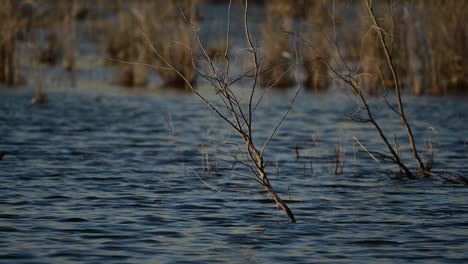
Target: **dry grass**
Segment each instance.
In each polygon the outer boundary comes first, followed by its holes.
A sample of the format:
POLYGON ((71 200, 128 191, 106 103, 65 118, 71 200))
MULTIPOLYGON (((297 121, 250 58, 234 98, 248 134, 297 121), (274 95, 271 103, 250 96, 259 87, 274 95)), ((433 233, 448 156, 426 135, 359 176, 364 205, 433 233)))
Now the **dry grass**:
POLYGON ((345 153, 343 148, 339 143, 335 148, 335 167, 334 171, 335 175, 343 174, 344 169, 344 165, 345 153))
POLYGON ((290 36, 283 31, 290 31, 292 27, 292 18, 291 18, 293 7, 290 3, 290 1, 270 1, 266 3, 266 19, 262 29, 262 46, 260 83, 262 87, 276 87, 280 88, 293 86, 295 81, 290 74, 291 66, 290 60, 293 55, 291 44, 290 36))
POLYGON ((16 55, 17 43, 17 38, 19 34, 24 28, 25 24, 25 20, 20 17, 18 6, 18 2, 11 0, 0 0, 0 16, 2 20, 0 24, 0 83, 8 85, 16 85, 19 81, 19 59, 16 55))
MULTIPOLYGON (((26 21, 27 27, 24 34, 22 35, 23 47, 27 47, 27 54, 21 54, 21 58, 31 58, 29 67, 36 67, 36 64, 48 64, 52 66, 56 66, 61 65, 71 80, 71 86, 75 86, 76 81, 75 76, 77 53, 76 45, 80 40, 77 31, 77 19, 84 19, 86 10, 82 2, 74 1, 61 1, 56 3, 40 2, 30 2, 24 1, 21 5, 16 7, 21 15, 26 21)), ((35 84, 40 81, 30 74, 30 77, 35 84)))
MULTIPOLYGON (((393 3, 389 1, 381 2, 378 6, 379 15, 382 19, 381 24, 385 32, 385 37, 390 46, 391 55, 401 79, 400 85, 411 90, 413 94, 418 95, 425 93, 436 95, 441 95, 451 91, 466 91, 468 87, 468 63, 466 59, 468 55, 467 47, 468 43, 468 10, 462 1, 438 1, 427 1, 411 2, 405 5, 400 3, 393 3)), ((382 87, 391 87, 395 85, 391 80, 388 69, 385 65, 382 50, 376 41, 375 30, 369 31, 368 19, 364 16, 360 16, 364 18, 362 35, 364 40, 363 48, 366 52, 360 61, 362 77, 362 85, 368 91, 375 93, 382 87)))
MULTIPOLYGON (((38 58, 41 62, 55 65, 61 63, 68 72, 74 72, 79 55, 76 46, 82 36, 76 28, 78 22, 88 27, 88 40, 101 41, 101 27, 108 18, 103 14, 117 14, 109 24, 105 48, 109 58, 117 60, 156 65, 156 71, 164 86, 186 88, 186 84, 178 74, 166 68, 160 59, 153 56, 147 44, 139 33, 140 29, 149 36, 154 47, 194 85, 198 75, 194 68, 199 60, 192 28, 186 19, 197 25, 196 4, 206 4, 211 1, 193 0, 172 1, 168 0, 151 1, 147 0, 127 1, 120 0, 26 1, 0 0, 2 22, 0 26, 0 82, 9 85, 18 84, 20 59, 17 54, 18 38, 29 38, 42 50, 38 58), (34 34, 24 33, 27 28, 34 34)), ((313 44, 314 51, 302 53, 304 73, 304 87, 317 90, 328 87, 330 69, 316 57, 320 57, 333 61, 337 55, 332 47, 335 32, 345 62, 353 65, 352 71, 358 70, 361 87, 371 94, 383 93, 384 88, 392 89, 395 85, 384 62, 381 49, 377 43, 375 30, 369 30, 369 18, 358 1, 344 0, 329 1, 283 0, 257 1, 265 7, 266 15, 258 41, 261 61, 260 83, 265 87, 292 87, 296 81, 290 74, 295 54, 291 38, 284 31, 304 32, 303 37, 313 44), (303 28, 297 28, 297 22, 302 22, 303 28)), ((390 47, 391 56, 400 77, 400 86, 416 95, 426 94, 441 95, 451 92, 466 92, 468 88, 468 32, 468 10, 464 1, 453 0, 413 1, 405 2, 388 0, 375 2, 376 10, 390 47)), ((119 64, 116 80, 125 86, 138 86, 147 84, 149 70, 142 66, 119 64)), ((207 44, 209 55, 213 58, 224 57, 225 44, 220 39, 207 44)), ((229 1, 217 1, 225 6, 229 1)), ((242 6, 237 0, 232 5, 242 6)))
POLYGON ((134 64, 120 64, 117 82, 126 86, 138 86, 146 84, 147 80, 146 75, 147 70, 144 64, 154 66, 165 87, 176 88, 187 88, 186 82, 174 71, 167 68, 161 60, 153 55, 153 48, 161 52, 162 56, 169 62, 194 85, 197 76, 194 67, 194 61, 196 41, 191 26, 187 21, 194 22, 196 0, 174 1, 165 0, 156 2, 143 1, 130 10, 122 8, 117 18, 117 26, 109 24, 109 33, 106 48, 109 57, 117 61, 131 62, 134 64), (143 34, 149 37, 150 46, 143 34))
MULTIPOLYGON (((194 67, 196 54, 195 55, 196 40, 190 25, 179 16, 176 20, 171 22, 155 21, 152 23, 144 23, 143 31, 150 37, 151 45, 160 52, 165 59, 193 85, 196 81, 197 74, 194 67)), ((167 87, 188 89, 187 84, 184 79, 173 70, 167 68, 161 59, 153 56, 148 58, 155 67, 159 75, 163 81, 163 86, 167 87)), ((154 17, 150 14, 146 14, 145 18, 152 20, 154 17)), ((150 54, 151 47, 148 47, 148 53, 150 54)), ((162 19, 160 16, 156 19, 162 19)), ((172 8, 175 10, 175 6, 172 8)))
POLYGON ((429 56, 424 58, 426 60, 424 64, 429 66, 428 71, 423 73, 430 79, 431 93, 436 94, 443 94, 451 90, 462 90, 467 91, 468 87, 468 9, 465 1, 445 1, 437 0, 436 1, 424 2, 420 3, 420 8, 424 8, 424 28, 427 35, 429 56))
POLYGON ((139 41, 137 29, 138 29, 138 24, 136 19, 130 12, 122 11, 117 16, 115 26, 110 25, 109 27, 108 36, 105 49, 110 58, 118 62, 116 72, 115 82, 120 85, 128 87, 132 87, 143 86, 147 84, 147 68, 140 64, 133 64, 121 63, 125 62, 143 63, 146 55, 146 49, 141 41, 139 41))
POLYGON ((306 37, 314 46, 305 50, 304 67, 306 75, 304 86, 309 89, 318 90, 324 89, 328 87, 328 78, 329 67, 322 61, 316 58, 322 57, 326 59, 330 58, 330 49, 324 32, 325 28, 331 26, 331 18, 330 18, 327 5, 325 1, 315 1, 307 6, 307 14, 306 25, 308 30, 306 34, 306 37))
MULTIPOLYGON (((395 84, 382 47, 380 42, 378 30, 376 30, 372 20, 367 13, 366 7, 360 10, 361 13, 360 18, 361 49, 359 61, 359 69, 358 73, 360 74, 359 83, 363 90, 372 95, 383 93, 386 88, 394 88, 395 84)), ((398 14, 391 13, 395 11, 390 9, 385 2, 378 11, 379 20, 382 28, 386 33, 384 37, 387 43, 389 43, 391 56, 396 68, 399 70, 399 74, 404 75, 401 71, 403 63, 399 60, 402 49, 399 46, 402 40, 399 33, 402 28, 396 26, 398 18, 398 14)))
POLYGON ((63 45, 64 53, 63 63, 64 69, 68 72, 74 72, 76 65, 76 61, 75 48, 74 44, 77 39, 76 27, 76 19, 81 16, 79 10, 83 10, 78 7, 78 1, 74 0, 71 5, 65 13, 63 21, 64 35, 64 41, 63 45))
POLYGON ((108 30, 107 37, 105 45, 105 50, 108 56, 112 59, 120 61, 128 61, 134 58, 135 48, 132 44, 136 38, 136 23, 133 17, 127 12, 121 12, 117 14, 115 23, 110 23, 108 26, 108 30))

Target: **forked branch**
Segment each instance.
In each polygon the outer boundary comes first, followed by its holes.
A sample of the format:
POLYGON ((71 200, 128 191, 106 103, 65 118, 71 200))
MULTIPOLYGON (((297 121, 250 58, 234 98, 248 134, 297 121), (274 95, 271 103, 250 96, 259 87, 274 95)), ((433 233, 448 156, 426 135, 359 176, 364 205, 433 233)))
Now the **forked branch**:
POLYGON ((430 168, 426 168, 426 167, 419 156, 410 124, 408 123, 401 96, 400 82, 399 77, 394 65, 392 57, 389 50, 389 45, 387 44, 383 34, 383 30, 378 21, 375 14, 372 4, 372 0, 365 0, 366 6, 369 13, 371 17, 374 27, 377 32, 379 41, 382 49, 384 53, 386 61, 391 72, 393 80, 395 84, 395 88, 398 107, 398 113, 402 121, 406 131, 412 152, 418 164, 420 170, 424 173, 430 171, 430 168))
MULTIPOLYGON (((227 125, 237 132, 244 144, 245 148, 243 151, 247 160, 238 162, 246 167, 252 174, 252 178, 263 186, 270 198, 276 205, 280 209, 286 213, 290 221, 294 223, 296 220, 294 215, 286 203, 280 198, 271 185, 265 170, 264 152, 270 140, 274 137, 275 133, 288 114, 297 95, 293 99, 286 112, 282 117, 266 141, 261 149, 253 142, 253 114, 259 102, 254 102, 257 90, 260 65, 256 46, 253 41, 249 30, 248 15, 248 0, 242 0, 244 31, 247 44, 247 49, 254 69, 248 69, 240 78, 251 78, 251 83, 250 90, 246 90, 247 97, 237 95, 232 89, 232 85, 239 80, 239 77, 231 79, 230 75, 229 44, 229 39, 231 20, 231 1, 229 2, 228 11, 228 24, 226 36, 226 48, 224 54, 226 65, 222 71, 208 55, 199 35, 197 27, 184 16, 186 22, 192 26, 198 45, 203 55, 198 58, 204 66, 205 64, 208 68, 205 73, 195 62, 193 65, 202 78, 206 79, 214 90, 217 97, 221 102, 220 105, 209 99, 196 90, 193 86, 174 65, 171 64, 151 43, 148 37, 142 32, 143 35, 156 56, 170 69, 174 71, 186 82, 189 89, 197 96, 215 113, 225 121, 227 125)), ((210 188, 218 190, 210 185, 210 188)))

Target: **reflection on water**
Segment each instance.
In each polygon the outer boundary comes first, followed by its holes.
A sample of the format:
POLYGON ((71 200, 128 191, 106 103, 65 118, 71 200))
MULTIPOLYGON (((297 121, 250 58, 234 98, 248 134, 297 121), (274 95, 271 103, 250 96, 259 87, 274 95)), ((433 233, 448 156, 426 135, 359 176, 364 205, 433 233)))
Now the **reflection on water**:
MULTIPOLYGON (((343 114, 355 111, 355 106, 345 97, 331 92, 323 94, 303 94, 270 147, 267 156, 272 183, 289 203, 298 220, 298 224, 289 224, 286 217, 257 191, 261 189, 238 175, 247 173, 219 160, 232 146, 222 143, 236 140, 196 97, 173 94, 117 94, 104 91, 58 91, 49 93, 49 104, 43 107, 28 106, 30 92, 2 90, 0 96, 0 150, 7 154, 0 163, 0 248, 0 262, 55 263, 80 261, 100 263, 123 262, 219 263, 224 262, 262 263, 359 262, 467 262, 468 210, 465 197, 468 193, 466 187, 448 184, 432 178, 416 181, 392 180, 384 170, 395 170, 393 165, 376 163, 353 147, 353 136, 374 150, 382 151, 383 147, 373 130, 365 124, 353 123, 343 114), (345 152, 344 174, 334 175, 334 149, 339 143, 345 152), (210 174, 203 171, 202 145, 206 147, 211 160, 210 174), (194 174, 195 169, 207 183, 225 191, 215 192, 204 185, 194 174), (211 148, 213 141, 221 147, 218 151, 211 148), (242 190, 250 193, 227 191, 229 189, 242 190), (299 158, 295 152, 294 145, 298 146, 299 158)), ((408 98, 408 114, 414 123, 420 148, 424 150, 424 140, 430 140, 434 145, 436 157, 435 169, 467 174, 467 135, 468 107, 464 98, 408 98)), ((273 94, 264 99, 264 107, 257 112, 258 123, 256 128, 264 137, 285 108, 284 94, 273 94)), ((404 139, 398 119, 383 122, 385 129, 404 139)))

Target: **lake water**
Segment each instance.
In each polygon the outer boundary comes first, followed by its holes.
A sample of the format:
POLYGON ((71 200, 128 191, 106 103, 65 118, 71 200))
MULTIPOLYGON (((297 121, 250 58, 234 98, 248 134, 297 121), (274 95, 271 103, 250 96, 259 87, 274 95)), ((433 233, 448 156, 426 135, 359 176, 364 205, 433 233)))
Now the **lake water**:
MULTIPOLYGON (((230 142, 238 142, 237 137, 193 95, 159 92, 134 92, 108 88, 49 91, 49 104, 42 106, 28 105, 33 93, 26 89, 0 91, 0 149, 7 154, 0 163, 0 263, 312 263, 316 262, 349 263, 468 263, 468 190, 466 186, 448 183, 435 177, 417 180, 394 179, 396 166, 373 161, 353 140, 353 136, 372 151, 386 151, 375 132, 368 125, 354 122, 345 116, 357 109, 350 96, 334 91, 319 94, 302 92, 288 118, 271 144, 266 156, 272 184, 293 210, 298 221, 295 225, 265 197, 261 187, 251 182, 245 169, 226 160, 235 148, 230 142), (344 173, 335 175, 335 149, 339 145, 344 152, 344 173), (220 190, 211 190, 204 182, 220 190)), ((441 173, 456 173, 468 177, 468 108, 466 97, 407 97, 407 111, 412 122, 420 150, 425 153, 425 141, 432 142, 435 154, 434 170, 441 173)), ((255 115, 257 140, 263 140, 284 111, 294 91, 267 94, 255 115)), ((396 133, 407 161, 413 166, 400 122, 376 101, 376 113, 388 134, 396 133)))

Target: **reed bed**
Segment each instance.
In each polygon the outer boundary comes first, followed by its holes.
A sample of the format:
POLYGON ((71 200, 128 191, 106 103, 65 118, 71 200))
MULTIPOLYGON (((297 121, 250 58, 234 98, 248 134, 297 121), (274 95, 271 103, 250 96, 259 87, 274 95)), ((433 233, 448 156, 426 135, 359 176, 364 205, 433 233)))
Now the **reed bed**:
POLYGON ((163 86, 177 88, 189 89, 184 78, 192 85, 196 83, 197 73, 195 68, 196 60, 196 49, 197 45, 192 26, 196 26, 196 0, 187 0, 176 2, 168 0, 156 3, 148 3, 143 12, 138 15, 140 26, 152 45, 146 45, 151 63, 155 68, 159 76, 163 81, 163 86), (166 63, 156 56, 154 56, 154 49, 158 50, 161 54, 176 70, 182 74, 183 78, 173 70, 167 69, 166 63))
MULTIPOLYGON (((376 9, 381 20, 381 25, 386 33, 385 37, 390 46, 390 51, 396 69, 401 77, 401 86, 416 95, 425 94, 440 95, 456 91, 467 91, 468 85, 468 64, 465 58, 468 56, 467 45, 468 47, 467 9, 462 1, 417 1, 404 4, 388 1, 378 3, 376 9)), ((363 54, 359 62, 361 66, 360 71, 362 75, 361 81, 366 90, 372 93, 382 92, 386 88, 390 88, 395 86, 390 77, 389 69, 385 66, 384 57, 376 39, 375 30, 369 31, 369 19, 363 15, 361 38, 363 42, 363 54)))
POLYGON ((421 58, 421 64, 426 65, 422 73, 428 81, 429 85, 428 89, 433 94, 444 94, 450 91, 467 91, 468 85, 468 9, 465 1, 445 1, 438 0, 434 1, 419 1, 418 8, 423 19, 422 23, 422 27, 427 35, 426 37, 427 43, 425 48, 427 52, 421 58))
POLYGON ((139 41, 137 29, 138 23, 135 17, 128 11, 120 11, 116 17, 114 26, 109 25, 108 30, 108 34, 105 46, 106 53, 111 60, 117 63, 115 82, 120 85, 128 87, 132 87, 143 86, 147 84, 147 69, 139 64, 137 63, 143 63, 142 57, 144 58, 146 49, 143 45, 141 41, 139 41))
POLYGON ((297 14, 296 1, 284 1, 274 0, 265 2, 266 17, 262 27, 261 66, 260 83, 262 87, 267 87, 286 88, 294 85, 295 81, 291 74, 292 64, 292 60, 294 57, 294 51, 292 45, 290 36, 285 32, 293 30, 293 19, 297 14))
POLYGON ((329 67, 321 60, 317 58, 321 57, 325 59, 330 59, 330 48, 327 39, 326 31, 331 25, 331 18, 327 9, 329 5, 324 1, 314 1, 306 6, 306 37, 307 39, 312 41, 313 45, 313 48, 307 48, 304 52, 304 68, 305 74, 304 87, 308 89, 317 90, 322 90, 327 88, 329 84, 329 75, 328 77, 329 67))
POLYGON ((20 61, 16 53, 17 47, 17 39, 20 33, 25 28, 26 22, 20 15, 17 1, 9 0, 0 0, 0 16, 2 19, 2 23, 0 23, 0 83, 10 86, 18 84, 20 79, 19 68, 20 61))
MULTIPOLYGON (((105 0, 91 1, 24 1, 2 0, 0 14, 3 20, 0 26, 0 84, 15 85, 20 81, 20 61, 23 57, 18 55, 18 46, 26 38, 40 49, 38 57, 39 63, 63 66, 66 71, 73 72, 79 59, 78 49, 84 33, 89 35, 88 40, 104 46, 108 58, 118 62, 115 81, 126 86, 143 86, 149 83, 148 73, 156 73, 163 86, 186 88, 186 83, 179 75, 165 67, 161 60, 153 55, 151 49, 155 48, 194 85, 199 75, 195 69, 200 60, 192 26, 200 26, 204 24, 203 17, 198 17, 198 10, 205 8, 210 4, 227 5, 229 1, 185 0, 179 1, 160 0, 116 1, 105 0), (87 31, 78 30, 80 23, 86 25, 87 31), (107 23, 107 34, 102 34, 102 27, 107 23), (149 45, 142 32, 148 37, 153 47, 149 45), (144 64, 153 65, 155 70, 151 70, 144 64)), ((257 26, 262 30, 255 31, 261 65, 260 84, 265 87, 290 87, 301 82, 307 89, 320 90, 329 87, 330 69, 319 58, 339 63, 341 60, 353 66, 351 70, 359 73, 360 84, 366 92, 377 95, 395 87, 376 39, 375 30, 369 30, 369 17, 358 0, 317 1, 291 0, 284 1, 272 0, 268 1, 250 1, 265 10, 265 16, 257 26), (299 53, 291 35, 287 31, 300 32, 301 36, 313 45, 314 50, 300 49, 299 53), (290 71, 299 63, 303 71, 302 79, 294 78, 290 71), (339 46, 341 53, 336 53, 335 46, 339 46)), ((407 93, 441 95, 453 92, 466 92, 468 84, 468 50, 467 10, 463 1, 450 0, 418 1, 403 2, 386 0, 375 3, 376 15, 380 18, 395 66, 400 76, 400 85, 407 93)), ((218 38, 207 44, 209 55, 213 57, 224 55, 225 44, 218 38)), ((233 0, 233 6, 241 7, 240 2, 233 0)), ((232 36, 238 39, 243 36, 232 36)))
POLYGON ((119 63, 120 67, 117 80, 119 84, 126 86, 141 86, 147 83, 148 64, 153 67, 163 82, 162 86, 174 88, 186 88, 186 82, 175 71, 167 69, 161 59, 153 55, 153 49, 159 50, 166 59, 170 62, 194 85, 197 76, 193 66, 195 62, 195 40, 191 23, 195 23, 195 0, 188 0, 180 2, 166 1, 142 1, 132 8, 121 7, 116 20, 116 26, 109 24, 109 32, 106 47, 106 51, 110 58, 119 63))

